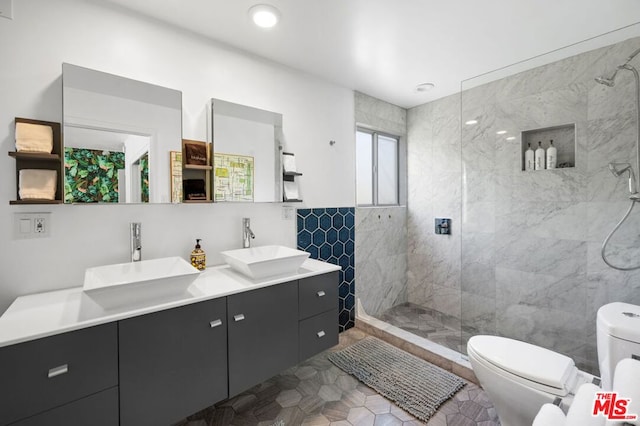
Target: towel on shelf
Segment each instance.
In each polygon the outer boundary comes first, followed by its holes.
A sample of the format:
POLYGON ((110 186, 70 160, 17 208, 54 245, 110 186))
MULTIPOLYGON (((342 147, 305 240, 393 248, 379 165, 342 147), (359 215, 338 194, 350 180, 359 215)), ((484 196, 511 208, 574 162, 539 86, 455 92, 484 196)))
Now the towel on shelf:
POLYGON ((568 411, 565 426, 599 426, 604 425, 606 421, 604 416, 593 416, 594 402, 596 398, 596 393, 602 392, 602 389, 591 383, 586 383, 579 387, 568 411))
POLYGON ((551 403, 547 403, 543 405, 534 419, 532 426, 560 426, 564 425, 566 418, 564 413, 559 407, 551 403))
POLYGON ((15 128, 16 150, 19 152, 30 152, 51 153, 53 149, 53 131, 52 127, 45 125, 17 122, 15 128))
POLYGON ((23 169, 19 171, 19 195, 20 199, 40 199, 53 200, 55 199, 57 183, 57 170, 39 169, 23 169))
MULTIPOLYGON (((615 369, 613 384, 613 391, 618 392, 618 398, 629 398, 630 402, 627 406, 627 414, 635 414, 640 416, 640 361, 632 358, 625 358, 618 362, 615 369)), ((627 424, 636 425, 640 425, 640 418, 635 420, 627 420, 627 424)), ((607 425, 621 425, 623 422, 608 422, 607 425)))

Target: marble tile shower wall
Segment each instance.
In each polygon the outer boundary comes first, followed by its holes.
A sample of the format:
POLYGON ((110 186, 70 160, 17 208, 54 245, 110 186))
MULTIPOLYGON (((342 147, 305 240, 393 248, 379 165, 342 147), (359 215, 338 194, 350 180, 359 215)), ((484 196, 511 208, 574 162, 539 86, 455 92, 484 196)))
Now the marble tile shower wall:
POLYGON ((460 134, 460 95, 455 95, 413 108, 408 111, 407 165, 408 173, 407 233, 408 237, 408 302, 438 311, 451 317, 460 318, 461 246, 461 214, 460 199, 461 189, 460 134), (435 235, 433 222, 436 217, 452 218, 451 235, 435 235))
MULTIPOLYGON (((606 267, 599 255, 601 242, 628 207, 626 179, 615 179, 606 168, 609 162, 634 162, 636 116, 632 73, 620 73, 613 88, 596 84, 593 78, 609 73, 640 45, 640 37, 605 48, 595 50, 468 90, 461 93, 462 121, 477 119, 478 125, 463 126, 461 136, 462 222, 460 292, 463 330, 470 334, 493 333, 523 340, 561 352, 573 358, 581 368, 597 373, 595 325, 597 309, 606 302, 619 301, 640 304, 640 271, 622 272, 606 267), (570 123, 576 123, 576 168, 533 172, 521 172, 520 131, 570 123), (508 135, 496 135, 498 130, 506 130, 508 135), (517 137, 512 141, 505 140, 509 134, 517 137)), ((624 265, 640 264, 640 210, 635 212, 611 243, 611 261, 624 265)), ((414 125, 413 133, 444 126, 442 118, 432 115, 429 125, 414 125)))
MULTIPOLYGON (((355 266, 358 285, 357 296, 368 315, 378 316, 391 307, 408 301, 407 294, 407 210, 405 206, 374 208, 356 208, 355 216, 356 240, 355 266)), ((355 119, 358 124, 367 126, 399 136, 406 140, 407 125, 405 109, 399 107, 361 93, 354 92, 355 119)), ((403 193, 401 198, 407 198, 403 193)), ((405 186, 401 185, 403 191, 405 186)))
POLYGON ((358 283, 358 289, 357 296, 367 314, 377 316, 394 306, 407 302, 407 282, 406 207, 389 207, 385 208, 356 208, 356 238, 355 242, 356 272, 358 283))
POLYGON ((355 323, 355 226, 354 208, 325 208, 297 209, 297 249, 309 252, 311 258, 339 265, 341 269, 339 273, 339 304, 338 308, 340 332, 353 327, 355 323))

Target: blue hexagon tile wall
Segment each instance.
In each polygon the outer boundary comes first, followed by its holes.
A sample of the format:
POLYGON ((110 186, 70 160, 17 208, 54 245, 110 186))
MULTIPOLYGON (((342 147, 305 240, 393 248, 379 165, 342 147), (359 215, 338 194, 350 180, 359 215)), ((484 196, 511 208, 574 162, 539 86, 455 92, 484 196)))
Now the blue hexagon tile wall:
POLYGON ((310 258, 321 260, 341 266, 339 290, 339 323, 341 332, 355 326, 355 258, 354 254, 355 238, 355 210, 352 206, 348 208, 325 208, 297 209, 297 243, 298 249, 310 252, 310 258))

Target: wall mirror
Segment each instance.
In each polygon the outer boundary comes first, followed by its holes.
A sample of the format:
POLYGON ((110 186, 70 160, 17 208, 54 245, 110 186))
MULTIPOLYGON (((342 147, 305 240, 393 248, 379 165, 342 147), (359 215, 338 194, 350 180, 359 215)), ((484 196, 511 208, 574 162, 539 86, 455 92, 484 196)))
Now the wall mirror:
POLYGON ((171 203, 170 151, 181 151, 182 125, 182 92, 70 64, 63 64, 63 124, 64 146, 64 199, 66 203, 171 203))
POLYGON ((282 114, 277 113, 217 99, 211 99, 212 118, 213 162, 213 190, 215 202, 282 202, 282 172, 280 156, 280 148, 282 137, 282 114))

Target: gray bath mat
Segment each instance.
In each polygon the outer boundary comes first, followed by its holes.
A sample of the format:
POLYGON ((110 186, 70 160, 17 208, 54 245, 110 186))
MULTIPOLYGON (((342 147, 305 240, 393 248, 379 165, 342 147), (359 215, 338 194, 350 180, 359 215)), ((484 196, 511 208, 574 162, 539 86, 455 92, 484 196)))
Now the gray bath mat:
POLYGON ((382 341, 374 337, 368 337, 340 351, 328 355, 329 360, 341 369, 355 377, 419 419, 426 421, 434 414, 438 407, 451 397, 465 385, 464 381, 458 377, 438 367, 382 341))

